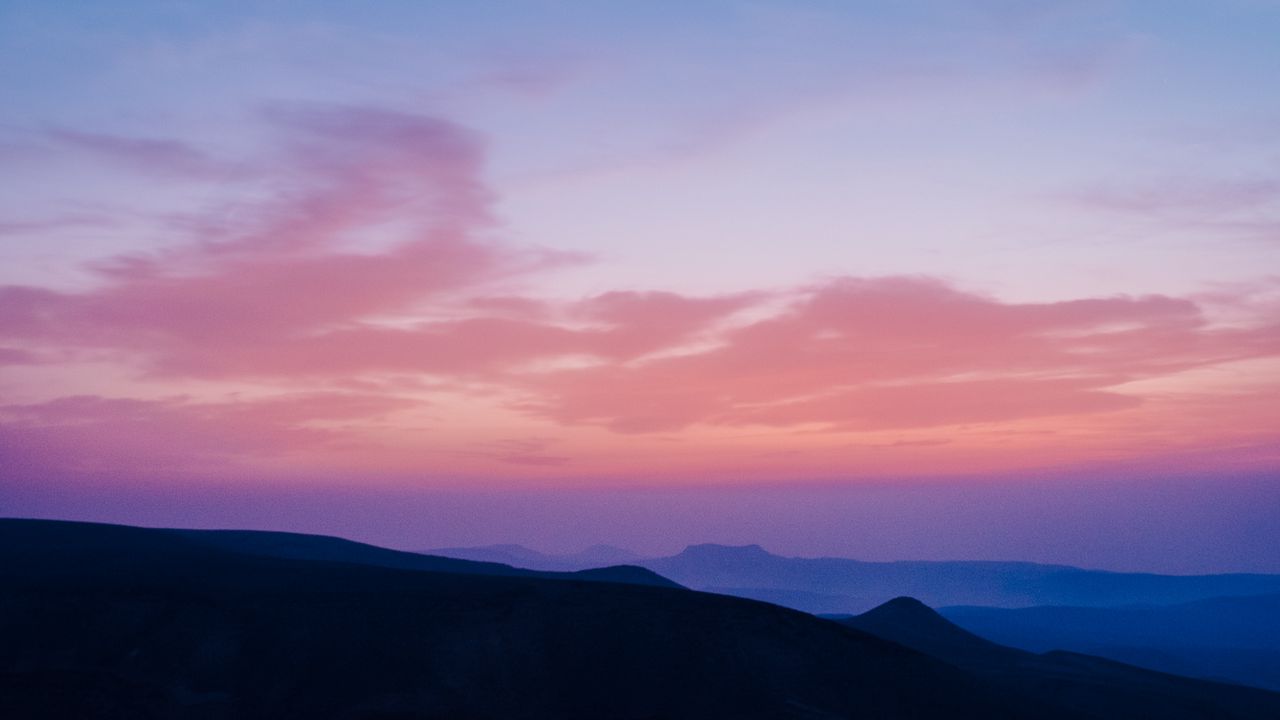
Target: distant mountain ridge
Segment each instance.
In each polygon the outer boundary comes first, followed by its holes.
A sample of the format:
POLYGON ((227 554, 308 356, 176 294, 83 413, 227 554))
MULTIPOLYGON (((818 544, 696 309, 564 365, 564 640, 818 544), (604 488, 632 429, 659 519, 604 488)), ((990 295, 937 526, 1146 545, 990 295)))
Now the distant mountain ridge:
MULTIPOLYGON (((1189 711, 1209 718, 1225 714, 1224 708, 1210 708, 1218 686, 1212 683, 1188 685, 1176 677, 1086 655, 1059 651, 1037 654, 1000 645, 963 629, 914 598, 900 597, 860 615, 840 620, 843 624, 941 659, 1011 691, 1034 687, 1037 694, 1086 717, 1098 717, 1117 700, 1133 708, 1133 717, 1161 718, 1189 711)), ((1237 710, 1248 711, 1251 704, 1241 696, 1242 704, 1237 710)))
POLYGON ((1057 649, 1086 653, 1157 670, 1190 676, 1233 681, 1280 691, 1280 594, 1215 598, 1167 606, 1139 605, 1108 608, 1090 608, 1053 606, 1017 609, 974 607, 941 608, 939 612, 955 624, 1001 644, 1036 652, 1057 649))
MULTIPOLYGON (((913 596, 933 607, 969 605, 1012 608, 1051 605, 1101 607, 1128 604, 1173 604, 1224 596, 1242 596, 1280 593, 1280 575, 1234 574, 1180 576, 1145 573, 1122 573, 1025 562, 972 561, 919 561, 871 562, 840 558, 793 558, 774 555, 758 545, 732 546, 699 543, 671 557, 635 559, 631 562, 688 587, 772 602, 813 613, 850 614, 866 611, 898 596, 913 596)), ((526 567, 563 570, 578 567, 563 556, 545 556, 537 553, 525 556, 526 567), (539 564, 539 557, 555 557, 555 563, 539 564)), ((432 551, 461 558, 466 549, 432 551)), ((470 560, 500 557, 474 553, 466 555, 470 560)), ((508 552, 509 561, 516 565, 515 553, 508 552)))
POLYGON ((494 562, 542 571, 573 571, 589 569, 607 565, 632 565, 642 558, 638 555, 625 549, 603 544, 594 545, 576 553, 560 554, 543 553, 517 544, 497 544, 477 547, 455 547, 432 549, 422 551, 427 554, 483 562, 494 562))
MULTIPOLYGON (((819 614, 841 616, 893 607, 894 597, 924 597, 959 627, 1003 645, 1038 652, 1061 650, 1094 655, 1154 670, 1280 690, 1280 576, 1241 574, 1185 576, 1109 572, 1022 562, 910 562, 874 563, 836 558, 789 558, 773 555, 759 545, 732 546, 699 543, 671 557, 632 561, 693 589, 754 599, 819 614)), ((473 559, 502 559, 542 569, 579 567, 572 556, 550 556, 518 546, 491 546, 470 554, 473 559)))
POLYGON ((569 571, 543 571, 493 562, 485 562, 393 550, 334 537, 271 531, 230 530, 171 530, 176 533, 200 543, 238 552, 288 559, 356 563, 390 568, 507 576, 539 576, 553 578, 675 587, 679 585, 645 568, 632 565, 609 565, 569 571))

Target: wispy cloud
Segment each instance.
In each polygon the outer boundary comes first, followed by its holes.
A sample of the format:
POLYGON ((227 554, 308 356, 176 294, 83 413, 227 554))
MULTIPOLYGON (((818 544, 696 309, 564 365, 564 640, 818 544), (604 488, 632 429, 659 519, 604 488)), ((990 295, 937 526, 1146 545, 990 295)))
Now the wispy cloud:
POLYGON ((170 178, 214 180, 230 180, 247 174, 250 169, 244 165, 219 159, 190 144, 178 140, 125 136, 57 127, 47 129, 45 136, 61 146, 93 155, 107 161, 118 163, 128 168, 170 178))
POLYGON ((325 422, 367 420, 413 406, 412 400, 388 396, 341 393, 298 393, 248 399, 226 398, 220 401, 198 401, 188 398, 144 399, 70 396, 42 403, 0 406, 0 455, 10 467, 39 471, 76 472, 105 475, 135 474, 143 478, 174 471, 204 475, 250 466, 264 458, 297 457, 335 446, 349 446, 357 442, 349 431, 323 426, 325 422))
POLYGON ((726 332, 720 345, 705 351, 632 365, 608 365, 549 374, 532 381, 538 397, 521 407, 562 422, 600 424, 621 432, 669 431, 697 424, 785 426, 818 423, 846 429, 880 429, 998 421, 1046 415, 1091 413, 1134 407, 1142 398, 1123 392, 1124 383, 1199 367, 1280 353, 1280 326, 1268 322, 1247 328, 1214 328, 1192 301, 1167 297, 1109 298, 1038 304, 1010 304, 958 290, 926 278, 846 278, 803 292, 784 312, 726 332))
MULTIPOLYGON (((667 291, 609 290, 580 298, 530 290, 551 271, 586 261, 582 256, 502 242, 483 172, 484 144, 472 131, 438 118, 355 107, 293 106, 269 107, 264 116, 282 143, 254 164, 270 172, 269 192, 187 222, 183 238, 162 250, 120 255, 94 264, 95 285, 75 291, 20 284, 0 287, 0 364, 52 370, 89 357, 128 369, 137 385, 206 387, 201 397, 80 396, 5 406, 1 422, 10 451, 85 463, 173 464, 172 448, 190 444, 204 458, 273 457, 362 435, 367 425, 436 396, 460 395, 521 427, 600 433, 616 438, 666 434, 680 441, 727 430, 852 433, 1005 425, 1038 418, 1106 416, 1142 408, 1156 396, 1139 384, 1240 362, 1280 358, 1280 326, 1253 290, 1222 288, 1208 297, 1116 296, 1036 303, 1002 301, 927 276, 838 277, 813 285, 701 296, 667 291), (256 391, 230 400, 203 384, 256 391), (1231 307, 1230 323, 1220 325, 1205 309, 1231 307), (351 419, 350 429, 322 426, 333 419, 351 419)), ((554 451, 538 432, 487 446, 486 456, 511 465, 577 466, 573 441, 554 451)), ((179 145, 75 135, 74 144, 160 166, 204 162, 179 145)), ((1238 207, 1264 202, 1270 186, 1246 186, 1203 201, 1205 206, 1238 207)), ((1127 211, 1187 205, 1154 192, 1112 200, 1127 211)), ((419 429, 420 416, 401 420, 404 432, 419 429)), ((871 447, 895 447, 881 437, 867 439, 871 447)))

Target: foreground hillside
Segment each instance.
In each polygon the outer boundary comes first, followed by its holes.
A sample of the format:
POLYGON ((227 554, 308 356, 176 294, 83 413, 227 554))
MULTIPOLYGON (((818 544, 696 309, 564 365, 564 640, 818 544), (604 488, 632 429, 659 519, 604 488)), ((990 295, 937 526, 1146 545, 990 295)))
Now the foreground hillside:
MULTIPOLYGON (((210 718, 1085 718, 1076 709, 858 630, 764 603, 658 586, 585 581, 568 577, 469 573, 465 562, 445 572, 320 559, 310 540, 274 537, 306 546, 283 559, 251 541, 235 549, 181 532, 86 524, 0 520, 0 718, 210 718)), ((1280 717, 1280 695, 1195 683, 1208 689, 1197 713, 1164 717, 1264 717, 1280 717)), ((1132 717, 1133 707, 1102 697, 1091 717, 1132 717)))
POLYGON ((518 718, 897 717, 1016 716, 1002 701, 955 668, 889 643, 800 613, 748 601, 666 588, 539 577, 423 571, 290 559, 235 552, 170 531, 62 523, 7 521, 0 524, 0 561, 6 582, 0 588, 0 717, 273 718, 518 718))

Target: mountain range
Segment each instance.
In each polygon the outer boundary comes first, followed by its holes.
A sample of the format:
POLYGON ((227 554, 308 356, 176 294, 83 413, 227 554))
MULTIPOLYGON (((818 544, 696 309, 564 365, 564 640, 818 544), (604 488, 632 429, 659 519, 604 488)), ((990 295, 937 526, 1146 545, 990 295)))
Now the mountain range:
POLYGON ((625 549, 605 544, 596 544, 576 553, 562 554, 543 553, 517 544, 497 544, 480 547, 451 547, 423 551, 430 555, 484 562, 492 562, 545 571, 575 571, 610 565, 632 564, 641 559, 639 555, 625 549))
POLYGON ((1167 672, 1190 676, 1227 680, 1280 691, 1280 594, 1215 598, 1166 606, 1137 605, 1108 608, 1044 607, 1013 609, 974 607, 941 608, 940 612, 958 625, 984 637, 1009 646, 1039 652, 1055 649, 1076 651, 1167 672))
MULTIPOLYGON (((845 617, 870 609, 899 596, 918 597, 961 627, 1002 644, 1035 652, 1074 651, 1159 671, 1280 690, 1280 576, 1251 574, 1184 576, 1112 572, 1020 562, 866 562, 840 558, 792 558, 773 555, 757 545, 737 546, 707 544, 690 546, 675 556, 642 559, 618 550, 616 554, 690 588, 749 598, 834 617, 845 617)), ((533 568, 568 570, 588 566, 590 554, 566 556, 546 555, 514 545, 436 551, 478 560, 502 560, 533 568)))
POLYGON ((1218 702, 1213 683, 1188 684, 1172 676, 1082 654, 1057 650, 1039 654, 999 645, 962 629, 914 598, 898 598, 858 616, 840 620, 843 624, 922 652, 967 670, 1012 694, 1033 688, 1036 695, 1083 717, 1101 717, 1112 711, 1117 702, 1131 706, 1131 717, 1163 718, 1196 711, 1204 717, 1218 717, 1233 711, 1248 712, 1252 705, 1241 697, 1244 706, 1226 709, 1218 702))
MULTIPOLYGON (((851 614, 863 612, 901 595, 915 597, 932 607, 975 606, 1011 608, 1046 606, 1108 607, 1137 604, 1167 605, 1217 597, 1280 594, 1280 575, 1255 574, 1171 575, 1113 572, 1025 562, 947 561, 870 562, 841 558, 807 558, 785 557, 769 553, 758 545, 734 546, 702 544, 690 546, 674 556, 653 558, 627 557, 628 564, 644 567, 687 587, 766 601, 814 613, 851 614)), ((431 550, 433 554, 509 563, 533 569, 562 570, 592 567, 591 561, 575 561, 575 556, 548 556, 515 545, 431 550)))
MULTIPOLYGON (((331 538, 281 533, 184 531, 49 521, 0 519, 0 717, 84 718, 721 718, 1278 718, 1280 694, 1142 671, 1079 655, 1029 663, 1013 674, 971 661, 970 651, 929 645, 939 620, 913 604, 908 614, 886 609, 898 630, 835 622, 771 604, 684 589, 646 572, 623 567, 618 577, 548 573, 396 552, 331 538)), ((991 651, 998 658, 1042 657, 1008 648, 991 651)))

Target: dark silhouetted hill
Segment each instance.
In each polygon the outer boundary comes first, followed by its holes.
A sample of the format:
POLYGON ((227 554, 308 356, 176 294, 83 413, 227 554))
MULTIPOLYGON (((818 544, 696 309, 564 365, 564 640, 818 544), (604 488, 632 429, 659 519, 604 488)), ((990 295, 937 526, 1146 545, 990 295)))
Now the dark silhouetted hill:
MULTIPOLYGON (((1111 675, 1089 701, 1092 715, 1033 682, 1012 685, 847 626, 764 603, 673 588, 531 574, 484 574, 391 567, 380 562, 301 558, 291 539, 289 553, 228 548, 221 535, 62 522, 4 520, 0 530, 0 718, 246 718, 810 718, 1272 718, 1280 716, 1280 695, 1156 675, 1164 691, 1191 704, 1182 709, 1153 704, 1159 715, 1146 714, 1113 689, 1111 675)), ((1083 658, 1074 672, 1088 677, 1095 659, 1083 658)))
POLYGON ((601 718, 1016 717, 1031 716, 950 666, 895 645, 805 614, 749 601, 676 589, 529 575, 465 574, 280 557, 229 550, 196 534, 102 525, 12 520, 0 524, 0 717, 283 718, 601 718))
POLYGON ((401 569, 507 576, 540 576, 675 587, 679 585, 645 568, 632 565, 596 566, 589 570, 566 572, 542 571, 495 562, 477 561, 392 550, 334 537, 284 532, 232 530, 172 530, 198 543, 242 553, 289 559, 353 563, 401 569))
POLYGON ((986 640, 957 626, 915 598, 898 597, 860 615, 839 620, 844 624, 895 642, 954 664, 969 667, 977 665, 994 665, 1006 662, 1016 651, 986 640))

